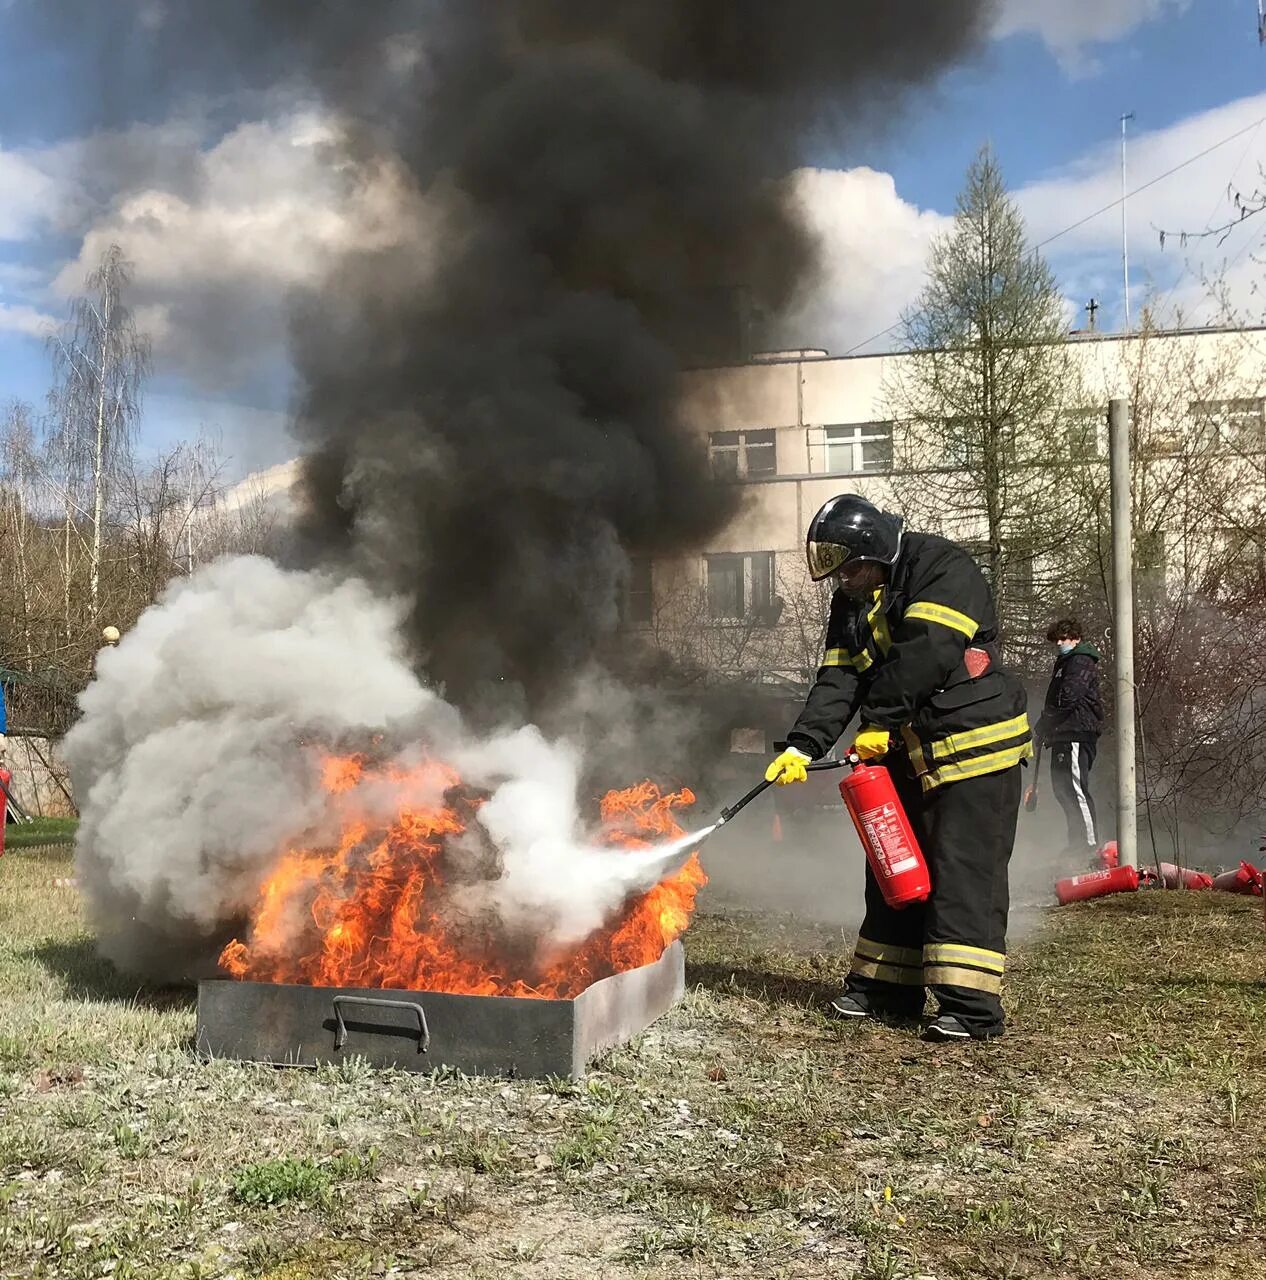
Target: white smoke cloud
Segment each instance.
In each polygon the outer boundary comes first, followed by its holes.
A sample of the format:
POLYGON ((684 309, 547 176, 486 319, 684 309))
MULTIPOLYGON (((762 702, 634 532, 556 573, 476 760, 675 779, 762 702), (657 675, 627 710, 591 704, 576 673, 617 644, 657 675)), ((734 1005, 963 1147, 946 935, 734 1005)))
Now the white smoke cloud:
POLYGON ((16 241, 26 239, 51 212, 56 192, 56 183, 29 155, 0 148, 0 241, 11 240, 16 241))
MULTIPOLYGON (((454 765, 467 783, 491 793, 475 819, 502 856, 501 878, 464 887, 459 907, 495 913, 508 930, 535 938, 543 952, 579 942, 604 922, 639 884, 644 865, 623 852, 585 847, 577 801, 579 753, 566 742, 552 743, 530 725, 482 739, 468 734, 455 711, 415 678, 399 633, 406 602, 378 598, 363 581, 287 570, 257 556, 218 561, 173 587, 118 645, 99 654, 97 677, 81 697, 82 717, 66 738, 66 753, 82 812, 77 867, 103 954, 125 969, 169 981, 207 970, 227 926, 249 911, 282 852, 297 843, 320 845, 336 835, 343 805, 322 786, 314 757, 326 744, 377 733, 410 744, 397 758, 406 767, 428 755, 454 765)), ((357 790, 358 808, 389 820, 408 807, 433 806, 440 797, 388 777, 357 790)))

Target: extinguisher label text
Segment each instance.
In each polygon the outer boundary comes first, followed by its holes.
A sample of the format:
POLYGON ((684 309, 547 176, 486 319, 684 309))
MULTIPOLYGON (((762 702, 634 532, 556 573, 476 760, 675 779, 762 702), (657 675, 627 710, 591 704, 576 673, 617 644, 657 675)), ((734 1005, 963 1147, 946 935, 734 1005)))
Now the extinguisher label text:
POLYGON ((901 820, 894 805, 885 804, 876 808, 860 813, 858 819, 866 833, 868 841, 878 858, 886 876, 890 878, 918 866, 918 858, 905 840, 901 820))

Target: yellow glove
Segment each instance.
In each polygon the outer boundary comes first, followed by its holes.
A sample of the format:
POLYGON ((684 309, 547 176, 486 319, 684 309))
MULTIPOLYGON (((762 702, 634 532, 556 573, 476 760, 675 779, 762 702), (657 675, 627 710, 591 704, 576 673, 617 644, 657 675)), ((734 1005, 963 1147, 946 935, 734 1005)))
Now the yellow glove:
POLYGON ((778 786, 807 781, 807 766, 812 758, 794 748, 788 748, 773 761, 766 771, 765 778, 767 782, 775 782, 778 786))
POLYGON ((864 761, 879 759, 888 753, 890 746, 890 736, 887 730, 864 726, 857 734, 852 750, 864 761))

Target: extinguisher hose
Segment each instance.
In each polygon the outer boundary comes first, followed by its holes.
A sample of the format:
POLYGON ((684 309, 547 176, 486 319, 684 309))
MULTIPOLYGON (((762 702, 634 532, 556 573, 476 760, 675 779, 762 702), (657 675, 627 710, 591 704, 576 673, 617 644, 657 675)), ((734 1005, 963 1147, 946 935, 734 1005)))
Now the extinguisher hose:
MULTIPOLYGON (((732 805, 722 810, 718 825, 723 825, 771 786, 775 784, 771 781, 764 779, 732 805)), ((843 768, 856 765, 857 759, 851 756, 840 760, 820 761, 809 763, 806 767, 807 772, 816 772, 843 768)))

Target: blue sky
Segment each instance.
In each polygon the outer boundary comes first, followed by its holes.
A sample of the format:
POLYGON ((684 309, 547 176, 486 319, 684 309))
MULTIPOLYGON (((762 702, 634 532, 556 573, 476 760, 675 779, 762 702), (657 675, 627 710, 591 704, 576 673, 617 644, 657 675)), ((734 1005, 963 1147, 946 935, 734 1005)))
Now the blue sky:
MULTIPOLYGON (((0 0, 0 397, 42 401, 50 373, 41 334, 106 242, 119 238, 137 264, 137 315, 155 336, 156 371, 143 430, 151 448, 207 428, 223 436, 234 474, 281 460, 294 452, 284 428, 289 381, 285 357, 285 294, 347 237, 391 237, 391 174, 349 181, 322 161, 323 120, 311 104, 262 93, 246 99, 146 97, 139 108, 104 99, 86 104, 49 88, 77 74, 62 47, 30 30, 31 0, 0 0)), ((1228 184, 1252 191, 1266 156, 1266 51, 1257 42, 1255 0, 1002 0, 994 36, 979 56, 894 113, 878 136, 815 137, 798 180, 806 207, 826 246, 821 290, 797 320, 802 341, 844 351, 883 331, 917 293, 930 237, 946 228, 965 167, 983 141, 992 143, 1038 242, 1119 195, 1118 118, 1131 110, 1131 187, 1210 149, 1208 156, 1130 200, 1134 310, 1147 294, 1197 321, 1212 319, 1206 278, 1222 274, 1244 317, 1257 320, 1258 228, 1252 221, 1221 246, 1208 241, 1160 252, 1157 229, 1197 231, 1229 217, 1228 184)), ((1050 244, 1047 251, 1075 314, 1093 294, 1100 303, 1102 328, 1122 321, 1118 208, 1050 244)), ((134 0, 160 14, 163 0, 134 0)))
MULTIPOLYGON (((1156 7, 1158 18, 1143 21, 1111 44, 1088 40, 1076 55, 1061 56, 1036 31, 1022 32, 991 44, 978 62, 950 73, 933 100, 920 102, 903 115, 899 133, 844 155, 827 157, 835 163, 866 164, 892 172, 905 199, 926 207, 949 209, 965 168, 981 141, 988 139, 997 150, 1010 184, 1020 187, 1118 137, 1120 114, 1135 112, 1134 130, 1158 131, 1192 115, 1266 89, 1266 51, 1257 42, 1254 0, 1197 0, 1185 6, 1156 7)), ((1065 0, 1046 0, 1049 10, 1086 8, 1065 0)), ((1113 10, 1113 0, 1103 0, 1094 10, 1113 10)), ((1144 12, 1149 6, 1126 3, 1122 8, 1144 12)), ((1082 29, 1095 31, 1092 19, 1082 29)))

